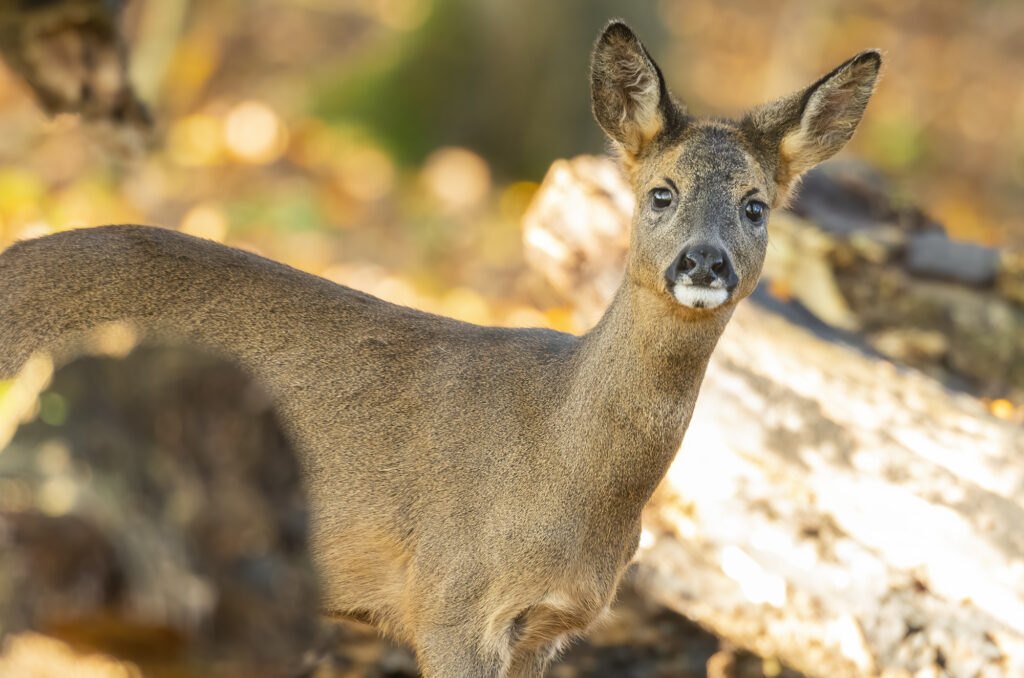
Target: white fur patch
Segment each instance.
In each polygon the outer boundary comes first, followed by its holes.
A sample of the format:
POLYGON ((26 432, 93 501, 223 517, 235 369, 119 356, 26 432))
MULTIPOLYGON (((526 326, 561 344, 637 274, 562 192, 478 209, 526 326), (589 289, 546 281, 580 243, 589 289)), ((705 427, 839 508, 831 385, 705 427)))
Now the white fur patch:
POLYGON ((729 295, 728 291, 722 287, 716 288, 698 285, 686 284, 681 281, 673 285, 672 293, 680 303, 691 308, 704 309, 712 309, 718 307, 726 301, 729 295))

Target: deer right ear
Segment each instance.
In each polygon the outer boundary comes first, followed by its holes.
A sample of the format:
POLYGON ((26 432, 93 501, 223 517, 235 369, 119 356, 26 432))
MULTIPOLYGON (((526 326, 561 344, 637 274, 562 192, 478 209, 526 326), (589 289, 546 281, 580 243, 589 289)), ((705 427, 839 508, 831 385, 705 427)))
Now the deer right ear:
POLYGON ((652 140, 665 129, 682 118, 683 113, 670 96, 659 69, 635 34, 623 22, 613 21, 605 28, 594 48, 591 61, 591 88, 593 112, 598 123, 623 154, 627 162, 636 160, 652 140))

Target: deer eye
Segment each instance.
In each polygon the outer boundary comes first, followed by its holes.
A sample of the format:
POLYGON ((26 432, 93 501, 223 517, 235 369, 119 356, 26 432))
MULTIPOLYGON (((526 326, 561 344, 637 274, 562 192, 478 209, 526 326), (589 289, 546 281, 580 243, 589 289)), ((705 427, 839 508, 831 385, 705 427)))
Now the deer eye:
POLYGON ((752 200, 745 205, 744 212, 746 217, 749 222, 756 225, 763 224, 768 212, 768 206, 763 202, 756 200, 752 200))
POLYGON ((652 203, 654 209, 661 210, 666 208, 671 205, 673 198, 672 192, 666 188, 656 188, 651 191, 652 203))

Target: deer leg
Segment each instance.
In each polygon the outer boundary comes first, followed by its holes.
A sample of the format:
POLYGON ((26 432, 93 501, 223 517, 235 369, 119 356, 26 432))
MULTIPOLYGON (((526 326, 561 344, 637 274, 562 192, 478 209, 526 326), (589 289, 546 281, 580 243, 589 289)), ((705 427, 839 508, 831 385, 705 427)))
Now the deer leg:
POLYGON ((512 646, 512 655, 504 678, 542 678, 546 668, 561 646, 564 641, 587 625, 587 619, 580 612, 557 608, 544 604, 527 609, 517 616, 513 623, 515 627, 512 646))
POLYGON ((479 633, 475 628, 457 627, 435 627, 420 634, 416 647, 420 668, 424 678, 496 678, 502 675, 505 667, 505 662, 499 653, 483 649, 479 642, 479 633))
POLYGON ((504 678, 541 678, 555 653, 553 646, 519 651, 515 654, 504 678))

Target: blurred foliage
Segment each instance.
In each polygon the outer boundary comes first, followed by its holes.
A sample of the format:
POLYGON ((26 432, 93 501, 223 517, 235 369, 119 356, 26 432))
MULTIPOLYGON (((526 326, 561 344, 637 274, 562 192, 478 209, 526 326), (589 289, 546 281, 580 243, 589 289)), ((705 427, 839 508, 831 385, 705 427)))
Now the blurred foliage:
POLYGON ((884 169, 908 200, 921 204, 957 236, 993 243, 1024 244, 1024 89, 1024 8, 1012 0, 795 1, 707 0, 516 2, 465 0, 132 0, 124 17, 135 85, 151 106, 159 129, 154 148, 130 160, 111 154, 101 135, 71 115, 47 119, 14 75, 0 69, 0 244, 73 227, 119 222, 159 224, 239 246, 403 303, 480 322, 580 329, 546 289, 523 271, 519 219, 544 171, 554 158, 602 150, 603 141, 589 110, 587 62, 592 41, 608 18, 622 15, 644 37, 675 91, 696 114, 730 114, 801 87, 858 50, 875 45, 887 51, 885 75, 851 150, 884 169))

